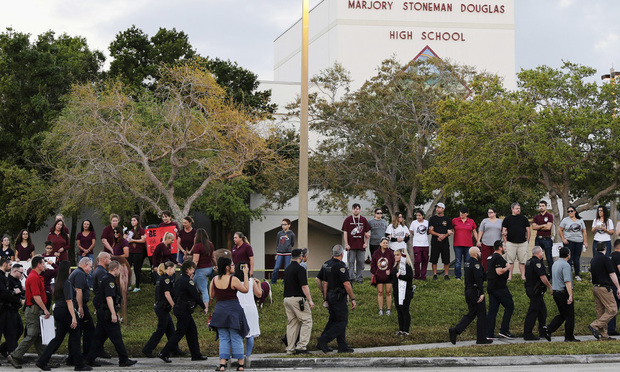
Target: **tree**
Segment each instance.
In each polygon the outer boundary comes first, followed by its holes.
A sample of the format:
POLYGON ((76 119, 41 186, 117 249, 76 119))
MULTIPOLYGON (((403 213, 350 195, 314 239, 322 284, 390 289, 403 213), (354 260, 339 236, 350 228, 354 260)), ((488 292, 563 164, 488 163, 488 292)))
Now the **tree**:
POLYGON ((57 205, 48 197, 53 187, 46 175, 47 170, 42 167, 38 150, 44 137, 43 133, 48 130, 64 106, 62 98, 74 83, 98 80, 104 59, 102 52, 90 50, 85 39, 64 34, 58 36, 52 31, 41 34, 34 41, 30 41, 31 34, 21 33, 9 28, 0 34, 0 125, 0 157, 4 160, 0 164, 0 204, 7 218, 0 220, 0 230, 7 231, 12 235, 17 233, 21 228, 27 228, 31 231, 37 230, 54 211, 57 205))
POLYGON ((346 210, 349 197, 367 198, 370 190, 376 203, 385 204, 391 214, 397 211, 404 212, 408 220, 412 220, 416 205, 444 194, 433 195, 433 189, 423 188, 422 175, 434 165, 435 153, 434 141, 437 129, 436 116, 437 103, 448 97, 465 98, 469 93, 463 82, 470 79, 473 72, 466 68, 453 66, 436 59, 415 61, 402 65, 393 58, 384 61, 379 67, 377 75, 366 81, 358 91, 349 94, 349 74, 338 64, 313 78, 312 82, 320 92, 311 97, 310 128, 321 135, 321 139, 311 159, 311 177, 313 185, 320 192, 313 196, 323 208, 346 210))
POLYGON ((120 81, 110 81, 99 85, 77 85, 67 99, 67 106, 46 139, 45 153, 55 171, 56 180, 68 191, 71 184, 77 184, 84 188, 103 187, 123 194, 128 193, 133 199, 144 201, 152 211, 159 213, 164 209, 170 209, 176 219, 180 220, 189 213, 197 199, 202 196, 207 188, 219 181, 233 180, 242 176, 245 166, 258 159, 268 161, 271 157, 258 126, 258 119, 237 108, 228 101, 224 89, 217 85, 212 74, 202 69, 199 62, 160 68, 159 80, 155 91, 144 91, 135 98, 120 81))
POLYGON ((129 87, 152 87, 159 77, 159 68, 161 64, 173 64, 183 60, 191 59, 197 54, 189 42, 189 36, 182 31, 177 31, 174 27, 171 31, 161 27, 155 36, 150 38, 140 29, 134 25, 125 31, 119 33, 109 47, 110 53, 113 60, 110 65, 110 76, 119 77, 129 87))
POLYGON ((442 107, 441 126, 438 142, 444 156, 440 161, 442 172, 460 191, 468 183, 475 183, 485 190, 499 194, 518 189, 523 196, 534 196, 544 192, 550 198, 556 227, 564 216, 559 207, 560 200, 564 209, 570 205, 575 205, 578 211, 588 210, 617 191, 620 145, 616 139, 620 131, 620 122, 614 115, 616 87, 609 85, 600 87, 595 83, 588 83, 587 79, 595 74, 594 69, 566 62, 559 70, 543 66, 518 73, 520 92, 510 94, 494 88, 483 90, 469 102, 448 102, 442 107), (464 164, 458 169, 448 167, 457 158, 464 164), (472 150, 471 144, 477 144, 472 150))

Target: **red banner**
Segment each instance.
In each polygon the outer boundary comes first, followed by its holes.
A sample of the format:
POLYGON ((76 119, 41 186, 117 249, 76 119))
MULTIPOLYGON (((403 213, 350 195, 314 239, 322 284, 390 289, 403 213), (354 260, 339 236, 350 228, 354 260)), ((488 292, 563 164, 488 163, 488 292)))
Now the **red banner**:
POLYGON ((175 238, 171 246, 171 253, 174 254, 178 253, 177 246, 177 237, 175 231, 175 226, 169 226, 165 227, 161 227, 149 229, 146 229, 146 240, 147 250, 148 256, 152 256, 153 252, 158 244, 162 242, 164 237, 167 232, 169 232, 173 234, 175 238))

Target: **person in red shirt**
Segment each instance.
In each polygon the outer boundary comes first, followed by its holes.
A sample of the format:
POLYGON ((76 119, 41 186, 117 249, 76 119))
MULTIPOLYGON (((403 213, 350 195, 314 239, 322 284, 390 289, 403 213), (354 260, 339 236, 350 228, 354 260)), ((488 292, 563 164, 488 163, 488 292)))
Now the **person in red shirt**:
POLYGON ((64 222, 61 220, 56 220, 54 231, 48 235, 47 240, 53 242, 53 253, 58 257, 59 261, 69 261, 68 252, 70 245, 70 241, 68 235, 64 233, 64 222))
POLYGON ((127 239, 129 244, 129 258, 128 260, 131 266, 133 266, 135 275, 135 287, 133 292, 137 292, 140 291, 140 283, 142 266, 145 255, 144 252, 146 249, 146 235, 145 230, 141 227, 139 215, 133 215, 131 218, 132 229, 128 231, 128 235, 127 239))
POLYGON ((547 203, 544 199, 539 202, 539 213, 533 217, 532 229, 537 231, 535 241, 535 246, 540 246, 545 253, 549 270, 550 272, 554 261, 553 260, 552 252, 553 242, 551 235, 554 219, 553 215, 547 211, 547 203))
POLYGON ((45 265, 42 256, 36 256, 31 260, 32 270, 26 279, 25 288, 26 298, 25 321, 27 334, 17 347, 6 359, 16 368, 20 368, 24 354, 34 345, 39 356, 43 354, 44 348, 41 343, 40 324, 39 318, 43 315, 47 320, 51 315, 46 307, 47 297, 44 286, 44 280, 41 275, 45 270, 45 265))
POLYGON ((191 216, 185 216, 182 222, 183 228, 177 231, 177 236, 179 237, 179 241, 177 245, 178 251, 178 262, 183 262, 185 255, 190 255, 191 250, 194 245, 196 234, 196 229, 193 228, 194 220, 191 216))
POLYGON ((452 220, 452 223, 454 231, 454 237, 453 244, 455 255, 455 276, 457 280, 460 280, 462 274, 461 271, 461 263, 469 261, 469 248, 473 247, 472 235, 474 240, 478 241, 477 228, 476 223, 470 218, 468 218, 468 208, 462 207, 460 210, 460 216, 452 220))
POLYGON ((351 280, 359 283, 363 283, 363 273, 365 261, 365 253, 370 233, 370 226, 365 217, 361 216, 360 211, 361 206, 357 203, 352 204, 352 215, 348 216, 344 221, 341 229, 344 234, 345 249, 347 252, 347 262, 351 280))
POLYGON ((118 256, 127 258, 129 255, 129 245, 128 241, 124 238, 123 233, 123 229, 120 225, 114 228, 114 244, 112 248, 114 256, 118 256))
POLYGON ((96 241, 96 234, 93 226, 91 221, 87 219, 82 221, 82 225, 81 232, 77 233, 76 240, 77 246, 79 250, 78 255, 78 262, 81 258, 86 257, 90 258, 92 263, 94 263, 94 249, 96 241))
POLYGON ((102 232, 101 236, 101 240, 104 246, 103 251, 110 254, 113 254, 114 234, 114 228, 118 226, 120 219, 119 215, 115 214, 110 214, 110 225, 106 226, 102 232))
POLYGON ((176 264, 178 264, 174 256, 171 252, 171 245, 174 241, 174 235, 168 232, 164 236, 163 241, 157 245, 153 252, 152 257, 154 270, 156 273, 160 264, 168 261, 172 261, 176 264))
POLYGON ((254 256, 253 249, 250 244, 246 236, 241 232, 234 232, 233 239, 234 245, 232 248, 232 259, 233 263, 244 262, 249 262, 249 273, 250 277, 253 277, 254 267, 254 256))

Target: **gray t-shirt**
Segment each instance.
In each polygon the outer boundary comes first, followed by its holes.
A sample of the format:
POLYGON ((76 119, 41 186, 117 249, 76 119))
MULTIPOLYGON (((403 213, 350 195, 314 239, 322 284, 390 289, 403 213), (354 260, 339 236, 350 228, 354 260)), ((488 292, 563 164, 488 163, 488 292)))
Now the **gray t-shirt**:
POLYGON ((581 219, 576 220, 578 221, 573 221, 570 217, 566 217, 560 222, 560 227, 564 229, 563 233, 566 240, 579 243, 579 242, 583 242, 583 234, 582 230, 585 230, 586 228, 585 222, 581 219))
POLYGON ((382 237, 385 237, 386 227, 387 229, 388 224, 385 220, 381 219, 378 220, 373 218, 373 219, 368 220, 368 224, 369 224, 371 229, 371 233, 369 241, 369 245, 379 245, 382 237))
POLYGON ((485 218, 481 223, 479 228, 479 232, 484 232, 481 243, 487 246, 494 246, 494 244, 497 240, 501 240, 502 236, 502 219, 497 219, 493 223, 489 218, 485 218))
POLYGON ((552 290, 557 291, 566 289, 566 285, 565 282, 572 282, 572 273, 570 264, 564 259, 560 258, 553 264, 552 269, 552 290))

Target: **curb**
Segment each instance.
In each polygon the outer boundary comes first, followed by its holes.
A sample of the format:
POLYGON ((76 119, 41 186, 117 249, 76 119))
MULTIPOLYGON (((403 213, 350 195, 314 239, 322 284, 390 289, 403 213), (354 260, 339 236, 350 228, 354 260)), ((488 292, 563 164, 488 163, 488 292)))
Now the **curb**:
POLYGON ((620 363, 620 355, 612 354, 593 354, 589 355, 565 355, 525 356, 473 357, 422 358, 382 358, 378 357, 374 358, 264 358, 252 360, 252 367, 265 368, 282 368, 343 367, 387 368, 406 367, 447 367, 502 366, 525 365, 570 364, 613 363, 620 363))

